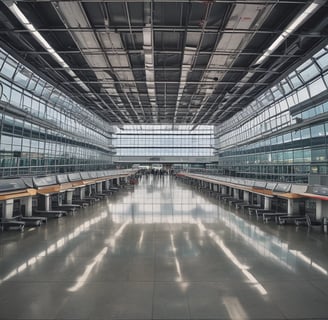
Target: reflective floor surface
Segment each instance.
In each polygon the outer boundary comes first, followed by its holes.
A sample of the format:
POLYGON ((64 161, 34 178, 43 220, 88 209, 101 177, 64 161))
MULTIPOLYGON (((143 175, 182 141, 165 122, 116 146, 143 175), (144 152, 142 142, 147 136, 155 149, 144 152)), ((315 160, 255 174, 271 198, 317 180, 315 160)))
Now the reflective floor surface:
POLYGON ((328 319, 328 241, 325 235, 315 230, 308 232, 307 227, 265 225, 243 214, 229 211, 227 207, 168 176, 160 177, 143 177, 134 190, 124 190, 92 207, 84 209, 75 215, 51 221, 45 226, 20 233, 15 231, 0 233, 0 319, 206 319, 328 319))

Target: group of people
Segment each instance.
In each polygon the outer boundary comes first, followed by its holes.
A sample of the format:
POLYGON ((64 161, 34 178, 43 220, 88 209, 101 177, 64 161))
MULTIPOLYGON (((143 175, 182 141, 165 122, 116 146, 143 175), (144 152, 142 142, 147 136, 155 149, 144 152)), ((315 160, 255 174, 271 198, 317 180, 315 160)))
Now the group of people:
POLYGON ((159 168, 161 169, 152 168, 150 169, 143 169, 139 172, 144 175, 151 175, 149 174, 156 176, 173 175, 174 175, 174 170, 172 169, 167 169, 159 168))

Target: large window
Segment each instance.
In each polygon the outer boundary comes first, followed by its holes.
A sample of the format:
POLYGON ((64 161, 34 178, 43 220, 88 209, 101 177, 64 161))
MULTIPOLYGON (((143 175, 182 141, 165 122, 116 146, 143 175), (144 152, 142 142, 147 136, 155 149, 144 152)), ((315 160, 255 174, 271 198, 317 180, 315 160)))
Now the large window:
POLYGON ((41 78, 12 57, 0 47, 0 101, 5 107, 0 114, 0 176, 34 175, 38 174, 107 169, 111 167, 113 151, 111 140, 113 127, 59 90, 41 78))
POLYGON ((285 128, 295 123, 295 118, 305 119, 327 111, 320 106, 319 110, 305 110, 300 114, 291 116, 290 109, 315 97, 327 91, 328 87, 328 64, 324 65, 328 60, 328 46, 326 46, 282 80, 260 96, 244 109, 219 126, 215 127, 216 145, 219 148, 225 148, 239 144, 285 128))
POLYGON ((118 156, 213 156, 213 151, 212 147, 213 141, 213 126, 199 126, 193 131, 191 126, 181 125, 177 125, 172 128, 172 125, 126 125, 116 133, 114 141, 118 156))
POLYGON ((327 155, 327 149, 328 123, 327 119, 328 111, 327 91, 328 87, 328 46, 326 46, 266 92, 261 95, 244 109, 219 126, 215 127, 215 144, 219 158, 218 163, 218 170, 220 174, 242 177, 277 181, 300 182, 307 182, 309 174, 318 173, 322 174, 328 172, 327 155))

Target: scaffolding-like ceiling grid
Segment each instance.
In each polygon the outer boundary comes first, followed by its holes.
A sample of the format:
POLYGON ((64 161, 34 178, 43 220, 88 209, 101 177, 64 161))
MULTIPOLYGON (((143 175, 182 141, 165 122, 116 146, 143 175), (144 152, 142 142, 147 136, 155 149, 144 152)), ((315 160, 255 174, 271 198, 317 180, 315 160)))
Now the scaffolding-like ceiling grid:
POLYGON ((0 41, 33 67, 44 74, 77 101, 82 103, 111 124, 168 124, 173 125, 186 124, 192 127, 202 124, 211 125, 220 124, 245 107, 256 97, 316 50, 327 44, 328 7, 326 1, 319 0, 311 1, 288 0, 262 1, 159 1, 155 0, 143 1, 38 1, 4 1, 0 3, 0 41))

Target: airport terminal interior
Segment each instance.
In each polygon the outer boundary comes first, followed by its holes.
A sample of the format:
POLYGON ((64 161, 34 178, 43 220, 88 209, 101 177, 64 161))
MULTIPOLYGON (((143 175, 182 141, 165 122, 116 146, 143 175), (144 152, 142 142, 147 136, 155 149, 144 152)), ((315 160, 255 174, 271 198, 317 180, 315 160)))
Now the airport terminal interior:
POLYGON ((64 0, 2 0, 0 4, 0 320, 34 319, 51 320, 208 319, 212 320, 291 319, 328 320, 328 0, 64 0))

